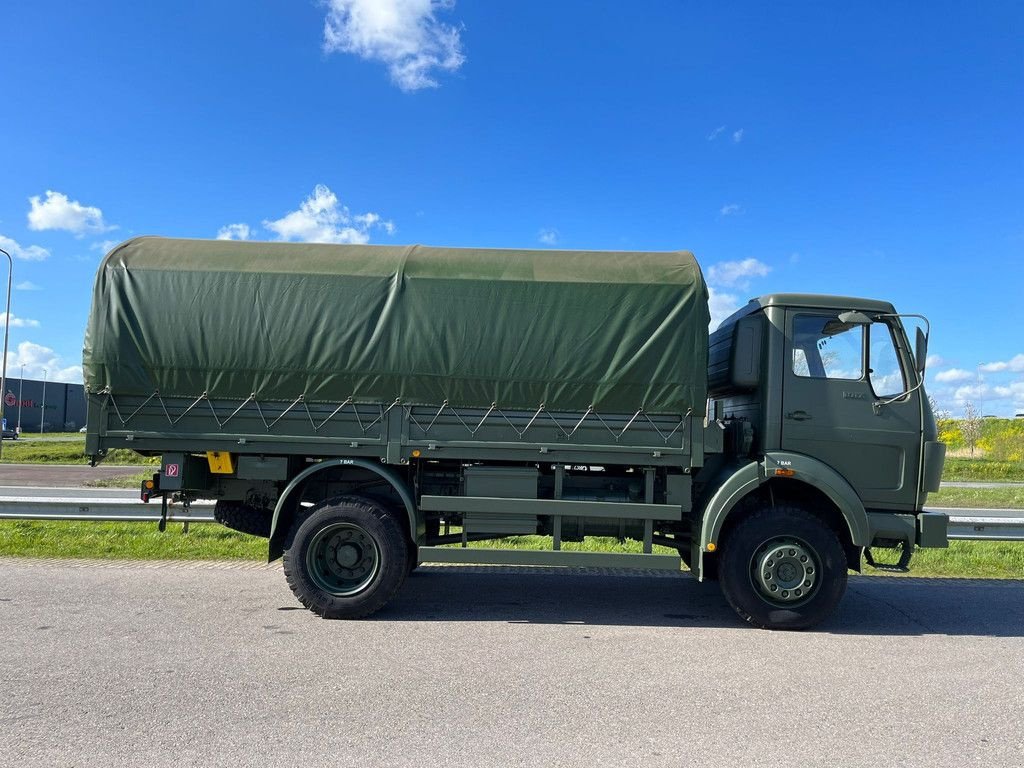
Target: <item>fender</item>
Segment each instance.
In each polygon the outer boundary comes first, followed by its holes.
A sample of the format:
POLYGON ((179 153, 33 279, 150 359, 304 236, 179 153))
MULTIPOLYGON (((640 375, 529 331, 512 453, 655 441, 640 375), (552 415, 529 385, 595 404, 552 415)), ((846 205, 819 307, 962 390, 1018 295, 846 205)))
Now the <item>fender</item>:
POLYGON ((268 562, 275 560, 283 554, 283 539, 287 532, 284 528, 278 531, 278 525, 293 493, 304 484, 306 480, 318 472, 337 467, 352 466, 368 470, 377 474, 389 483, 401 499, 408 517, 410 536, 414 542, 418 542, 421 536, 423 526, 418 523, 417 508, 413 497, 403 480, 394 470, 363 458, 342 458, 322 461, 307 468, 293 478, 279 497, 273 513, 269 545, 268 562))
POLYGON ((838 472, 817 459, 806 455, 781 451, 768 451, 761 462, 748 463, 732 474, 713 495, 704 510, 700 541, 700 553, 709 552, 708 544, 717 544, 724 521, 738 503, 753 490, 774 477, 777 469, 792 470, 791 481, 805 483, 821 491, 835 504, 847 525, 853 545, 858 547, 869 546, 871 538, 869 521, 863 505, 853 488, 838 472))

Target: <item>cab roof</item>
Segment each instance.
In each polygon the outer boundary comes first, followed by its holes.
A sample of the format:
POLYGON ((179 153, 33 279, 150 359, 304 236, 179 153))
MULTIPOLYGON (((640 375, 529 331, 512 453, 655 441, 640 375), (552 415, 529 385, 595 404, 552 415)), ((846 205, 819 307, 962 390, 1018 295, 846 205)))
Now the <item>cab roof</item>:
POLYGON ((895 308, 891 303, 872 299, 824 294, 782 293, 774 293, 753 298, 743 307, 738 310, 721 323, 720 328, 733 323, 739 319, 762 309, 773 306, 799 308, 850 310, 858 310, 870 313, 896 313, 895 308))

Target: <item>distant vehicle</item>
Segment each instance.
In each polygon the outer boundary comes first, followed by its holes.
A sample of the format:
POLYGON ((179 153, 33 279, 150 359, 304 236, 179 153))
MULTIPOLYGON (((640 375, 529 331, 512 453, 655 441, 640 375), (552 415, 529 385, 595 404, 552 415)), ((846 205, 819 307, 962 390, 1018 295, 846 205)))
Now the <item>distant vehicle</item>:
POLYGON ((1020 412, 1015 414, 1015 418, 1020 419, 1024 419, 1024 412, 1020 412))
POLYGON ((4 427, 2 430, 2 439, 10 439, 14 440, 18 439, 18 434, 16 429, 4 427))

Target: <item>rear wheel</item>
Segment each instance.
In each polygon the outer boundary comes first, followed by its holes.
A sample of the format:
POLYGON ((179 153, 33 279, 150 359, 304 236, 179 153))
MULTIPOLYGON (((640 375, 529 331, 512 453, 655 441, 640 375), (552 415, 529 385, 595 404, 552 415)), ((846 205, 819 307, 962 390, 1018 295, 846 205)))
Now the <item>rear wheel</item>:
POLYGON ((302 604, 324 618, 359 618, 377 611, 394 596, 406 577, 409 561, 407 535, 397 517, 381 503, 358 497, 339 497, 313 508, 294 523, 290 543, 284 554, 284 570, 289 585, 302 604))
POLYGON ((746 622, 762 628, 799 630, 815 626, 833 611, 844 594, 847 582, 847 560, 837 534, 819 518, 796 506, 780 506, 755 510, 734 528, 723 542, 719 554, 719 581, 727 601, 746 622))

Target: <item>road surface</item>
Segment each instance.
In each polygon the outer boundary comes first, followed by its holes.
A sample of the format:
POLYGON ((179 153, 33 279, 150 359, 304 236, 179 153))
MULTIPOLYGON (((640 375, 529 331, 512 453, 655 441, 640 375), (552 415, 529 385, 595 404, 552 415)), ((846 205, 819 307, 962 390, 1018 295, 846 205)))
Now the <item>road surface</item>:
POLYGON ((0 559, 0 672, 5 694, 0 700, 0 765, 206 766, 212 765, 561 766, 801 765, 1020 766, 1024 748, 1024 590, 1018 581, 854 578, 838 614, 813 633, 775 633, 742 628, 715 588, 681 575, 554 574, 538 569, 427 567, 413 575, 391 605, 371 620, 326 622, 297 607, 278 568, 253 564, 53 562, 0 559))
POLYGON ((149 466, 115 466, 101 465, 93 468, 87 465, 31 464, 18 464, 0 463, 0 486, 36 486, 59 487, 79 487, 88 482, 103 479, 136 475, 143 473, 159 471, 159 467, 149 466))

